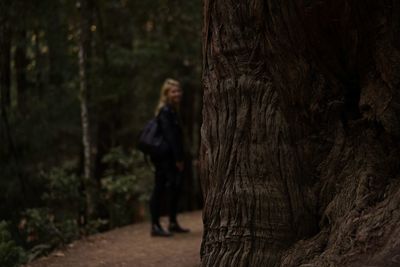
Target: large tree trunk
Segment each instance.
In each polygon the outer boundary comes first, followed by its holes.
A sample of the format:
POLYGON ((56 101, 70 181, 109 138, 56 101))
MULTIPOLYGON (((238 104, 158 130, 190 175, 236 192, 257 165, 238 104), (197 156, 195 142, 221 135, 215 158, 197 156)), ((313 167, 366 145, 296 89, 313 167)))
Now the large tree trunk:
POLYGON ((204 100, 202 138, 202 180, 205 198, 204 221, 204 234, 201 253, 203 266, 301 266, 342 266, 356 262, 360 263, 361 255, 369 255, 370 261, 388 265, 395 251, 399 251, 400 229, 399 143, 400 135, 400 6, 396 1, 344 0, 278 1, 246 0, 237 2, 205 0, 204 51, 204 100), (304 238, 310 238, 306 241, 296 242, 304 238))
POLYGON ((90 109, 90 91, 89 80, 90 67, 91 33, 90 28, 92 21, 92 5, 91 0, 82 0, 77 2, 77 6, 79 7, 80 15, 79 38, 79 73, 80 93, 81 113, 82 135, 82 139, 84 158, 84 183, 86 195, 86 214, 87 220, 95 218, 97 202, 97 181, 94 176, 95 165, 93 134, 92 123, 90 109))

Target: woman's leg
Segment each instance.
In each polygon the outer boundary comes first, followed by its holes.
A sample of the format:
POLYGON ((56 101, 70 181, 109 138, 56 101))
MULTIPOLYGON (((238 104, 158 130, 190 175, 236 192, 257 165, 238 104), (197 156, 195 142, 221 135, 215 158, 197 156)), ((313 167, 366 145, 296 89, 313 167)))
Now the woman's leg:
POLYGON ((164 171, 160 168, 159 164, 156 163, 154 164, 156 169, 155 174, 155 181, 153 190, 152 195, 150 201, 150 210, 152 222, 153 226, 154 225, 160 226, 160 207, 162 194, 164 190, 165 186, 165 182, 166 180, 164 171))
POLYGON ((182 180, 182 174, 176 170, 174 169, 170 169, 168 173, 168 177, 170 188, 170 213, 169 215, 170 223, 177 223, 177 216, 178 212, 179 202, 181 196, 182 180))
POLYGON ((179 224, 177 220, 178 208, 181 195, 182 182, 183 180, 182 173, 177 171, 175 168, 168 173, 169 177, 170 189, 170 221, 169 230, 170 232, 179 233, 187 233, 191 230, 184 228, 182 228, 179 224))

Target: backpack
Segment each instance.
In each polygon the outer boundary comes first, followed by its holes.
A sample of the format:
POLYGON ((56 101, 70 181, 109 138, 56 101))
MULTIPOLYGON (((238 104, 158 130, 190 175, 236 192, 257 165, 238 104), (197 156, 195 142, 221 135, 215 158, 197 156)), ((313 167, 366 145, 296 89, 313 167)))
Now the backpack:
POLYGON ((158 117, 155 117, 147 123, 139 135, 138 142, 138 146, 137 144, 138 149, 146 155, 152 156, 157 157, 155 156, 160 156, 164 154, 165 146, 164 138, 158 121, 158 117))

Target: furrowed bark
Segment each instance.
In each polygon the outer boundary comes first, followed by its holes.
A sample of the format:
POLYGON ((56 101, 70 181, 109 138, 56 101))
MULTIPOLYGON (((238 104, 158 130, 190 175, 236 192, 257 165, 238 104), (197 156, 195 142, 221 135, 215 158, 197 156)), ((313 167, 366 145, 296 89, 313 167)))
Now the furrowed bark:
POLYGON ((361 263, 361 256, 369 255, 375 262, 384 262, 382 255, 392 255, 398 247, 398 230, 393 238, 388 235, 400 222, 399 217, 394 211, 399 205, 399 167, 400 107, 399 89, 400 77, 399 29, 400 7, 395 1, 356 1, 344 0, 304 1, 250 0, 238 2, 206 0, 205 5, 204 46, 204 100, 202 138, 202 182, 205 196, 204 233, 201 253, 203 266, 302 266, 338 266, 361 263), (302 238, 310 238, 305 241, 296 242, 302 238))
POLYGON ((264 22, 266 18, 263 3, 246 1, 234 5, 227 1, 206 1, 204 92, 204 99, 202 137, 203 187, 205 191, 204 236, 201 255, 203 266, 275 266, 279 261, 281 254, 298 236, 308 231, 305 226, 314 224, 305 209, 299 182, 301 173, 297 153, 291 138, 289 126, 279 100, 279 88, 273 83, 272 74, 268 66, 268 52, 270 44, 264 40, 267 28, 264 22))

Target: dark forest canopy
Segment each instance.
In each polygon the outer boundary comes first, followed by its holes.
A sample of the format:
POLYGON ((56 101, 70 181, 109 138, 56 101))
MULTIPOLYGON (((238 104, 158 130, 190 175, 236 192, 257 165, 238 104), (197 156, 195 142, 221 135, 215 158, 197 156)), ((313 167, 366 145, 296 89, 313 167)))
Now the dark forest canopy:
MULTIPOLYGON (((12 0, 1 0, 0 5, 0 88, 1 109, 0 132, 0 220, 8 222, 8 227, 1 228, 2 233, 10 230, 17 244, 38 254, 77 237, 79 233, 108 228, 132 222, 143 217, 143 202, 147 200, 152 174, 140 155, 134 149, 136 137, 146 121, 153 116, 162 83, 166 78, 172 77, 181 81, 184 91, 183 120, 185 124, 188 160, 197 152, 201 94, 200 77, 201 61, 201 1, 167 1, 163 0, 139 1, 113 0, 44 0, 38 1, 12 0), (82 121, 83 111, 87 111, 87 132, 82 121), (91 170, 86 180, 85 166, 89 158, 91 170), (90 146, 84 146, 82 140, 90 140, 90 146), (91 154, 86 157, 86 147, 91 154)), ((197 207, 199 190, 193 178, 193 184, 189 184, 185 209, 197 207)))

